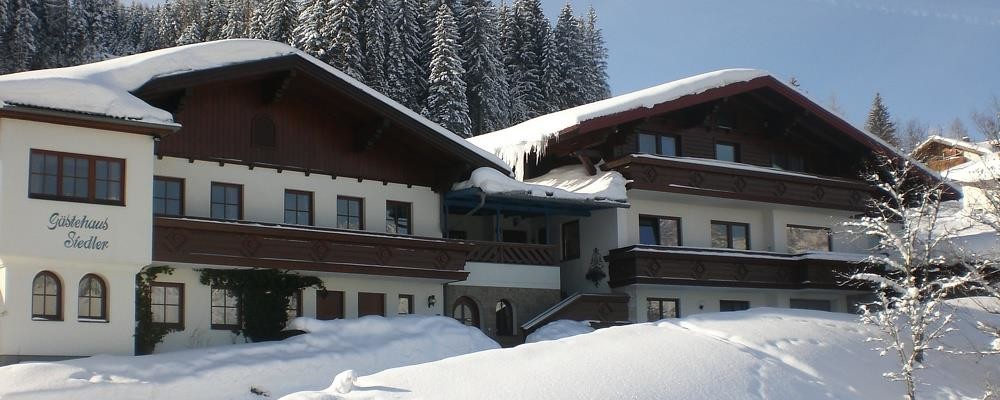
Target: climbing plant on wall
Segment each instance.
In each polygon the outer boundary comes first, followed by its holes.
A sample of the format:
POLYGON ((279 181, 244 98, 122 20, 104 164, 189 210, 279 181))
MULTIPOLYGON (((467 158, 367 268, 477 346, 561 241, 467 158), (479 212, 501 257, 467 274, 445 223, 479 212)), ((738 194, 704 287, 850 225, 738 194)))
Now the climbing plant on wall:
POLYGON ((171 275, 174 269, 167 266, 150 266, 141 270, 136 276, 136 308, 135 353, 138 355, 151 354, 157 344, 161 342, 164 336, 173 329, 162 325, 154 324, 153 319, 151 292, 151 283, 155 281, 158 275, 163 274, 171 275))

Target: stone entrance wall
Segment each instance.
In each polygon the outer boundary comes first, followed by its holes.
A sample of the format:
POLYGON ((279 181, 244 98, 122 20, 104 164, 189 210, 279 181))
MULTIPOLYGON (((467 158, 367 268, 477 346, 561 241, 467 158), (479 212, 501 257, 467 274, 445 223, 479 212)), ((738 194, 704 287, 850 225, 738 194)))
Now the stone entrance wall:
POLYGON ((555 305, 561 300, 559 290, 553 289, 534 289, 501 287, 461 286, 445 285, 445 305, 444 309, 447 316, 451 317, 456 299, 465 296, 474 301, 477 305, 479 317, 479 327, 482 331, 505 347, 511 346, 522 343, 524 337, 520 325, 555 305), (496 305, 500 300, 505 300, 510 303, 513 309, 514 336, 497 336, 496 305))

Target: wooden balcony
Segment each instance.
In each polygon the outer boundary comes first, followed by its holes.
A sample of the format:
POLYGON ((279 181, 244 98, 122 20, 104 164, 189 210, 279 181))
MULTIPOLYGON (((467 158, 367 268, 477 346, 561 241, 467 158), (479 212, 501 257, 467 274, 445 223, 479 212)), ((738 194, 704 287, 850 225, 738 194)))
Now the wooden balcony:
POLYGON ((469 273, 463 270, 468 255, 474 248, 472 244, 446 239, 309 227, 185 218, 155 217, 153 232, 153 263, 183 263, 344 273, 457 280, 465 280, 469 273))
POLYGON ((808 288, 857 290, 857 286, 844 284, 845 278, 861 268, 858 257, 837 253, 816 253, 794 254, 716 249, 635 245, 611 250, 606 258, 609 263, 610 286, 617 287, 633 284, 651 284, 746 287, 787 289, 804 289, 808 288))
POLYGON ((468 256, 467 261, 476 262, 507 264, 538 265, 555 266, 560 261, 556 246, 548 245, 513 243, 480 241, 466 241, 474 245, 472 252, 468 256))
POLYGON ((629 189, 636 189, 678 193, 804 206, 857 211, 864 211, 873 189, 869 186, 859 181, 784 171, 764 167, 702 159, 678 157, 662 157, 632 154, 604 164, 602 168, 616 170, 632 181, 629 185, 629 189))

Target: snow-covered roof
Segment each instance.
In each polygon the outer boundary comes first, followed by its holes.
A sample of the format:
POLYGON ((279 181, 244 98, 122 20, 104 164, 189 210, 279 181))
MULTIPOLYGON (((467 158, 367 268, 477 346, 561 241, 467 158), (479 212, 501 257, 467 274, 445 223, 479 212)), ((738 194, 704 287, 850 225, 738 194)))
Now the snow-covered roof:
POLYGON ((490 168, 480 168, 473 171, 469 180, 457 183, 453 186, 453 190, 477 188, 488 194, 526 196, 597 203, 604 203, 615 206, 621 206, 628 203, 626 191, 627 180, 617 171, 599 171, 594 177, 587 174, 582 165, 570 165, 556 168, 546 174, 524 182, 519 181, 490 168))
POLYGON ((504 129, 470 138, 471 142, 484 149, 497 155, 512 166, 519 168, 523 163, 524 155, 534 150, 543 153, 545 141, 585 121, 605 116, 640 108, 649 108, 688 95, 696 94, 712 89, 769 75, 765 71, 750 69, 725 69, 685 78, 645 89, 538 117, 504 129))
POLYGON ((299 50, 282 43, 248 39, 230 39, 169 48, 72 67, 31 71, 0 76, 0 108, 15 106, 26 106, 94 115, 172 126, 177 126, 170 112, 154 107, 131 93, 147 83, 157 78, 289 55, 296 55, 377 99, 444 137, 500 167, 507 166, 491 152, 486 152, 457 135, 325 63, 299 50))
POLYGON ((988 142, 976 143, 944 137, 937 135, 932 135, 916 146, 912 153, 915 154, 920 151, 926 146, 932 143, 937 143, 982 155, 993 153, 988 142))

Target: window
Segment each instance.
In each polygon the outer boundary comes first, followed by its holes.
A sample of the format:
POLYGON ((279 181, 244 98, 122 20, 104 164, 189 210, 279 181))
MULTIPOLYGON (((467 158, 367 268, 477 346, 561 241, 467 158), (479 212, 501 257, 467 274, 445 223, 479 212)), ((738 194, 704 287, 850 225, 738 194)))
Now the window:
POLYGON ((681 246, 680 225, 680 218, 675 217, 639 216, 639 223, 640 243, 650 245, 681 246))
POLYGON ((237 299, 230 290, 221 288, 211 287, 211 303, 210 307, 211 321, 211 329, 222 330, 235 330, 240 328, 240 314, 238 308, 237 299))
POLYGON ((715 145, 716 160, 735 162, 740 162, 739 145, 734 143, 718 142, 715 145))
POLYGON ((742 311, 750 308, 750 301, 734 300, 720 300, 720 312, 742 311))
POLYGON ((580 258, 580 238, 579 221, 578 221, 567 222, 562 225, 561 246, 562 250, 563 260, 568 260, 580 258))
POLYGON ((678 150, 679 139, 675 136, 642 132, 638 134, 639 152, 643 153, 670 156, 676 156, 680 155, 678 150))
POLYGON ((363 207, 363 199, 351 197, 337 196, 337 227, 344 229, 364 230, 363 207))
POLYGON ((506 300, 501 300, 496 303, 495 308, 496 335, 501 336, 509 336, 514 335, 514 326, 513 309, 510 303, 506 300))
POLYGON ((454 304, 452 311, 452 317, 454 318, 463 324, 468 326, 479 327, 479 318, 478 307, 474 301, 467 297, 463 296, 463 297, 458 298, 454 304))
POLYGON ((58 277, 54 273, 47 271, 42 271, 35 276, 32 286, 32 320, 62 321, 62 314, 61 283, 58 277))
POLYGON ((239 220, 243 218, 243 209, 242 205, 243 195, 243 189, 242 185, 213 182, 211 185, 211 218, 229 220, 239 220))
POLYGON ((656 321, 667 318, 680 318, 679 307, 679 299, 657 298, 647 298, 647 321, 656 321))
POLYGON ((183 204, 184 186, 184 180, 178 178, 160 177, 154 177, 153 192, 153 213, 157 215, 180 216, 184 214, 183 204))
POLYGON ((184 302, 184 285, 181 283, 174 283, 152 282, 150 286, 152 321, 155 324, 174 329, 183 330, 184 302))
POLYGON ((358 292, 358 316, 374 315, 385 316, 386 307, 385 302, 385 293, 376 293, 358 292))
POLYGON ((791 225, 786 225, 786 232, 788 252, 794 254, 812 251, 832 251, 832 238, 830 229, 823 227, 815 227, 791 225))
POLYGON ((81 280, 79 284, 78 305, 78 319, 88 321, 107 321, 107 297, 106 286, 103 279, 93 274, 87 274, 81 280))
POLYGON ((400 294, 398 297, 398 301, 397 314, 401 315, 412 314, 414 313, 414 296, 407 294, 400 294))
POLYGON ((412 234, 411 223, 411 203, 392 201, 386 201, 386 232, 390 233, 405 234, 412 234))
POLYGON ((801 172, 805 171, 804 159, 801 155, 784 153, 772 153, 771 157, 772 167, 782 169, 782 170, 797 171, 801 172))
POLYGON ((832 302, 828 300, 804 299, 796 299, 792 298, 794 299, 790 299, 790 308, 797 309, 803 309, 821 311, 832 311, 832 302))
POLYGON ((297 289, 289 298, 288 306, 286 309, 286 314, 289 320, 290 319, 302 316, 302 291, 297 289))
POLYGON ((749 225, 744 223, 711 221, 711 241, 712 247, 719 248, 726 248, 747 250, 750 249, 749 230, 749 225))
POLYGON ((286 189, 284 197, 284 221, 286 224, 309 225, 313 225, 313 193, 304 191, 290 190, 286 189))
POLYGON ((124 205, 124 171, 125 160, 112 158, 37 150, 33 149, 30 154, 29 197, 56 200, 76 201, 116 205, 124 205))

